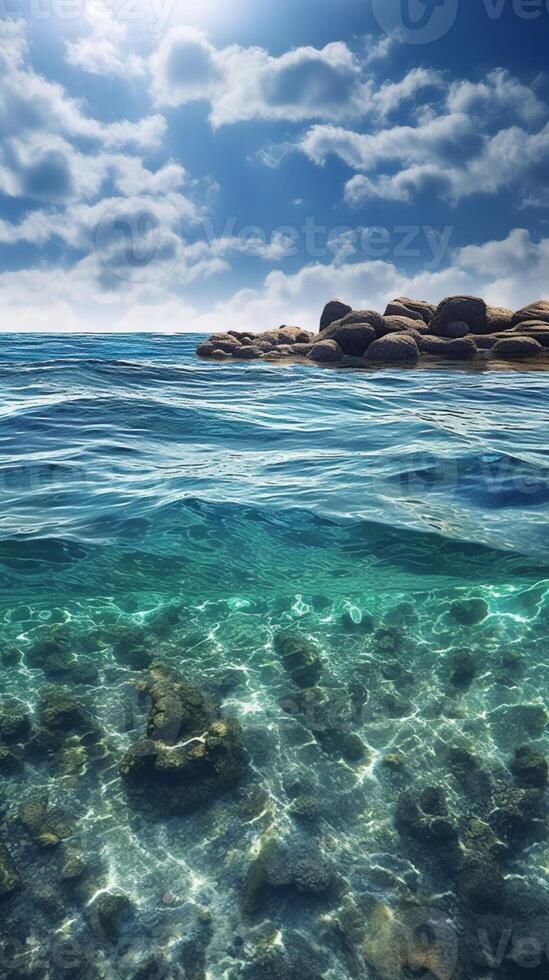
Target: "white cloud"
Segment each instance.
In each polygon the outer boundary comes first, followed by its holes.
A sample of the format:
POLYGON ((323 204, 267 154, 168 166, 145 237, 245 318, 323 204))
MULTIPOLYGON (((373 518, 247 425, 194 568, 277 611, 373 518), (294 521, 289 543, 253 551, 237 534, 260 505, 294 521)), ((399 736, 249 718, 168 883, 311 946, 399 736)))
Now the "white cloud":
POLYGON ((344 42, 334 42, 321 49, 301 47, 275 58, 262 48, 245 48, 235 45, 222 49, 215 48, 203 33, 193 28, 181 27, 173 30, 165 36, 151 59, 151 70, 153 93, 159 105, 174 106, 204 98, 210 102, 210 119, 214 126, 246 120, 260 119, 300 121, 313 118, 358 118, 367 111, 371 83, 364 78, 361 63, 344 42))
MULTIPOLYGON (((406 274, 390 259, 366 260, 345 264, 340 254, 332 264, 311 263, 293 275, 271 270, 259 288, 241 290, 223 301, 201 308, 191 305, 181 294, 181 285, 202 280, 226 268, 214 245, 210 250, 204 243, 182 247, 178 261, 168 274, 146 283, 121 282, 119 289, 97 291, 97 280, 102 271, 98 255, 87 256, 70 271, 44 269, 5 273, 0 276, 0 295, 4 330, 37 329, 82 329, 186 331, 205 332, 223 328, 258 330, 287 321, 316 330, 323 303, 337 295, 356 308, 383 308, 391 298, 404 294, 437 302, 446 295, 467 293, 485 296, 488 301, 516 309, 542 295, 549 271, 549 238, 535 243, 524 229, 514 229, 506 239, 469 246, 456 251, 449 266, 434 272, 421 271, 413 275, 406 274)), ((220 252, 229 247, 227 243, 217 246, 220 252)))

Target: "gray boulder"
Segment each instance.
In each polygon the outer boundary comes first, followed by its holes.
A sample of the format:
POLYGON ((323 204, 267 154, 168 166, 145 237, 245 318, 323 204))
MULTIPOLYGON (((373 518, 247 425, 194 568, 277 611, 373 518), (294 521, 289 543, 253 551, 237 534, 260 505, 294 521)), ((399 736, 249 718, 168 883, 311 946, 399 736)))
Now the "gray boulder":
POLYGON ((437 336, 448 336, 448 327, 457 322, 463 322, 468 325, 470 332, 482 334, 490 332, 488 325, 486 303, 480 298, 465 296, 455 296, 444 299, 439 305, 434 316, 430 322, 431 331, 437 336))
POLYGON ((491 333, 508 330, 513 326, 513 311, 507 308, 503 308, 491 306, 487 306, 487 314, 488 332, 491 333))
POLYGON ((445 336, 448 338, 461 338, 467 336, 470 332, 468 324, 462 321, 456 321, 449 324, 445 331, 445 336))
POLYGON ((313 345, 310 343, 297 343, 292 345, 292 352, 294 356, 305 357, 308 355, 313 345))
POLYGON ((321 340, 313 345, 307 356, 310 359, 318 363, 334 363, 340 361, 344 355, 338 344, 333 340, 321 340))
POLYGON ((530 337, 538 341, 544 347, 549 347, 549 324, 542 321, 525 321, 513 327, 509 334, 510 336, 517 335, 526 337, 530 337))
POLYGON ((237 351, 241 349, 241 342, 233 336, 228 334, 214 334, 208 339, 208 343, 214 346, 215 349, 224 351, 227 353, 233 354, 237 351))
MULTIPOLYGON (((421 300, 417 300, 406 297, 398 297, 392 302, 403 307, 408 311, 405 315, 409 315, 417 314, 424 322, 428 324, 436 312, 436 306, 421 300)), ((386 311, 387 315, 391 315, 387 309, 386 311)))
POLYGON ((320 332, 337 320, 352 312, 352 308, 338 299, 334 299, 326 304, 321 317, 320 324, 320 332))
POLYGON ((416 363, 418 359, 419 355, 418 347, 414 338, 402 333, 395 333, 388 335, 373 342, 368 348, 366 352, 366 356, 369 361, 377 363, 416 363))
POLYGON ((378 337, 384 335, 383 322, 383 317, 378 312, 371 310, 360 310, 353 311, 342 318, 341 323, 346 325, 359 323, 373 326, 378 337))
POLYGON ((422 335, 418 338, 417 343, 419 348, 422 352, 438 356, 459 360, 467 360, 477 356, 478 350, 475 342, 471 337, 466 337, 450 339, 422 335))
POLYGON ((518 336, 498 340, 492 350, 493 357, 509 360, 519 360, 532 357, 544 352, 544 349, 538 341, 530 337, 518 336))
POLYGON ((403 316, 416 321, 422 321, 423 319, 419 313, 414 310, 410 310, 400 302, 394 301, 387 305, 384 316, 403 316))
POLYGON ((366 323, 349 323, 347 324, 343 321, 338 321, 323 331, 323 338, 336 341, 344 354, 357 357, 362 357, 370 344, 376 340, 376 332, 373 326, 366 323))
POLYGON ((280 342, 284 344, 309 343, 314 339, 313 335, 299 327, 293 326, 282 326, 278 331, 280 342))
MULTIPOLYGON (((401 332, 408 330, 415 330, 418 332, 422 325, 422 321, 415 320, 407 316, 393 315, 384 315, 383 320, 383 332, 379 333, 378 336, 384 336, 390 333, 401 332)), ((423 330, 428 328, 423 324, 423 330)))
POLYGON ((535 321, 549 323, 549 300, 539 300, 515 312, 512 319, 513 326, 526 321, 532 320, 535 321))
POLYGON ((233 356, 239 359, 243 359, 248 360, 257 359, 262 356, 262 351, 254 345, 249 345, 245 346, 242 346, 237 350, 233 353, 233 356))

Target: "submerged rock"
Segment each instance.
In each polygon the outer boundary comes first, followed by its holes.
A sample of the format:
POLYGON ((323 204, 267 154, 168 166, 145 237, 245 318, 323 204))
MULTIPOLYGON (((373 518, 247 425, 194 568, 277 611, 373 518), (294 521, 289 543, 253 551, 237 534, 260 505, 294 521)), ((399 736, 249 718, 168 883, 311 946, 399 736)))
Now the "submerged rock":
POLYGON ((63 815, 57 811, 49 809, 49 801, 46 795, 20 804, 18 811, 19 820, 35 844, 42 848, 48 848, 56 846, 63 840, 71 836, 73 829, 71 822, 63 815))
POLYGON ((519 785, 525 787, 533 787, 542 788, 547 783, 548 771, 548 767, 547 762, 542 752, 535 747, 526 745, 520 747, 515 750, 515 756, 511 765, 511 769, 519 785))
POLYGON ((450 609, 451 616, 461 625, 466 626, 471 626, 476 625, 484 621, 487 617, 489 613, 489 607, 487 603, 484 599, 476 597, 461 599, 452 602, 450 609))
POLYGON ((277 634, 274 641, 275 650, 281 658, 284 668, 289 674, 296 685, 301 688, 306 688, 314 686, 320 678, 322 671, 322 663, 316 647, 307 638, 297 631, 293 630, 287 630, 277 634))
POLYGON ((271 836, 263 842, 260 852, 248 869, 241 891, 241 906, 246 915, 254 915, 262 911, 263 903, 269 892, 285 889, 312 896, 325 896, 334 889, 337 879, 333 866, 324 858, 316 847, 304 847, 293 842, 282 842, 271 836))
POLYGON ((236 785, 246 772, 248 760, 242 741, 240 724, 234 719, 222 719, 216 710, 208 705, 200 692, 163 667, 156 665, 144 686, 145 692, 150 696, 152 705, 147 731, 148 737, 135 742, 123 757, 120 770, 127 791, 133 802, 151 813, 163 816, 187 813, 214 800, 222 793, 236 785))
POLYGON ((22 887, 22 879, 8 850, 4 845, 0 844, 0 901, 10 898, 13 895, 22 887))
POLYGON ((102 893, 95 900, 91 906, 89 913, 90 926, 96 938, 102 941, 115 942, 120 938, 125 927, 131 919, 133 911, 132 904, 126 895, 120 894, 102 893))
POLYGON ((400 796, 397 804, 396 815, 396 826, 420 841, 449 845, 457 843, 458 837, 457 831, 449 816, 444 793, 440 788, 429 786, 418 792, 406 789, 400 796))
POLYGON ((497 863, 486 856, 481 857, 467 856, 458 875, 458 890, 466 906, 473 911, 497 911, 502 908, 505 898, 505 882, 503 874, 497 863))

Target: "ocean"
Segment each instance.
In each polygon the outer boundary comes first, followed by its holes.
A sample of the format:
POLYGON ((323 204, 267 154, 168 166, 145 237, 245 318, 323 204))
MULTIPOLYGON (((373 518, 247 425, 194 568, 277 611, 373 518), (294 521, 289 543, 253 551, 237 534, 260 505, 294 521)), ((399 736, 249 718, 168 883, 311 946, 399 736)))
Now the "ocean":
POLYGON ((363 370, 263 363, 207 362, 196 358, 197 335, 20 335, 3 337, 0 359, 0 587, 2 702, 0 709, 2 972, 6 977, 256 978, 545 977, 549 854, 545 830, 549 605, 549 375, 539 372, 461 370, 457 368, 363 370), (234 719, 238 757, 230 772, 206 757, 194 784, 179 772, 122 771, 135 743, 164 741, 162 764, 193 747, 215 753, 205 733, 214 720, 234 719), (165 735, 150 715, 150 699, 164 719, 190 697, 204 724, 165 735), (536 945, 538 961, 524 964, 524 938, 536 945))

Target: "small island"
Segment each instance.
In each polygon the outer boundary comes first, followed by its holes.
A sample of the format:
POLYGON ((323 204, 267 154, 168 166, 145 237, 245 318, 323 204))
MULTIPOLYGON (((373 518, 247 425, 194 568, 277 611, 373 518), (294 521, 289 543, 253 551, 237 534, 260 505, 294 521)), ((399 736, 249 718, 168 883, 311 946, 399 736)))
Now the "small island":
POLYGON ((336 298, 327 303, 321 316, 319 333, 315 334, 296 326, 283 326, 256 334, 234 330, 214 334, 198 345, 198 357, 219 360, 299 361, 330 366, 350 364, 356 366, 417 365, 437 359, 458 362, 515 362, 549 368, 549 300, 538 300, 516 311, 489 305, 479 297, 453 296, 445 299, 436 306, 424 301, 400 297, 389 303, 383 314, 372 310, 355 310, 336 298))

